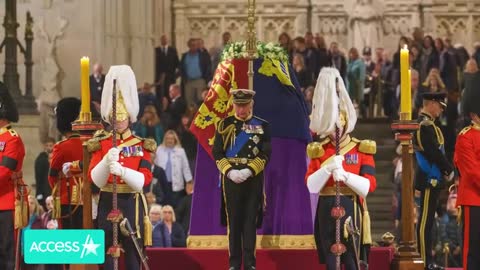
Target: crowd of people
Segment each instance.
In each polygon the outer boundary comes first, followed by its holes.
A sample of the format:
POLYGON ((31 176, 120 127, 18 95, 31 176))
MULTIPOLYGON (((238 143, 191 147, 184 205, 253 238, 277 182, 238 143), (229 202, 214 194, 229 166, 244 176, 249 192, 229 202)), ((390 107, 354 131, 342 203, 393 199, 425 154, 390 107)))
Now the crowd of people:
MULTIPOLYGON (((445 149, 448 160, 452 164, 456 135, 469 121, 460 116, 459 101, 464 87, 478 87, 472 77, 479 76, 477 63, 480 59, 480 44, 475 44, 475 51, 470 53, 460 44, 453 45, 452 40, 424 35, 418 28, 411 37, 400 37, 397 51, 391 52, 383 48, 351 48, 344 52, 339 44, 333 40, 328 47, 324 37, 309 32, 293 39, 285 32, 278 37, 279 44, 286 50, 310 112, 317 78, 321 69, 328 66, 335 67, 345 81, 348 93, 360 118, 386 117, 390 120, 398 119, 400 92, 400 49, 408 46, 410 54, 413 118, 417 117, 423 106, 422 97, 424 93, 447 93, 448 102, 445 112, 437 121, 445 138, 445 149)), ((194 114, 205 98, 215 70, 220 60, 223 47, 231 41, 231 34, 227 32, 222 35, 222 46, 207 50, 202 39, 191 38, 188 42, 188 50, 179 57, 176 49, 170 45, 167 36, 161 36, 161 44, 156 50, 155 83, 145 83, 138 91, 140 110, 137 121, 131 128, 133 133, 141 137, 153 139, 159 146, 151 158, 153 179, 151 184, 144 188, 149 208, 149 218, 153 225, 153 247, 185 247, 188 233, 193 187, 197 141, 188 129, 194 114)), ((444 264, 448 249, 448 265, 461 266, 461 248, 460 226, 456 223, 457 207, 451 206, 456 194, 445 191, 440 200, 432 233, 434 241, 432 252, 438 264, 444 264)), ((35 163, 36 197, 29 197, 32 209, 29 228, 58 228, 51 216, 51 188, 48 184, 49 159, 55 138, 44 142, 44 151, 39 154, 35 163)), ((90 78, 93 116, 100 117, 101 99, 105 77, 101 64, 96 64, 90 78)), ((397 188, 394 197, 396 202, 400 201, 401 158, 396 158, 394 162, 395 169, 394 182, 397 188)), ((400 220, 400 211, 394 209, 396 228, 400 220)), ((418 205, 420 199, 418 193, 416 199, 418 205)))

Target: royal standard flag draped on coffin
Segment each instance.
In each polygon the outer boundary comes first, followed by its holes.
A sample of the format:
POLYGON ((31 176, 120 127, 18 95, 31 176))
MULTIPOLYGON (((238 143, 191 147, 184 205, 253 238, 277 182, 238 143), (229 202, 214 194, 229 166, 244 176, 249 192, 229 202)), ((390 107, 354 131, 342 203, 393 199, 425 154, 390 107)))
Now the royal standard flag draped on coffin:
MULTIPOLYGON (((288 56, 282 48, 271 43, 266 44, 258 42, 257 47, 257 57, 254 61, 254 90, 256 94, 254 98, 254 114, 270 122, 272 137, 276 137, 297 139, 308 142, 310 139, 307 107, 291 67, 288 63, 288 56)), ((200 145, 211 155, 216 126, 219 121, 233 113, 232 106, 231 89, 248 88, 248 62, 245 50, 245 42, 238 42, 227 45, 222 54, 223 61, 219 63, 215 73, 207 96, 204 102, 200 107, 192 122, 190 129, 197 139, 200 145)))

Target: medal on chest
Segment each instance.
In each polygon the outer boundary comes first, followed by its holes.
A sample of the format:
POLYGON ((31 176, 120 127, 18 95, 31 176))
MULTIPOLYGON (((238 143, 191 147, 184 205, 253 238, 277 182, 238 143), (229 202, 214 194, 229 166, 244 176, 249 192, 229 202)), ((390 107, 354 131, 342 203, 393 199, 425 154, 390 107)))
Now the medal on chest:
POLYGON ((346 154, 345 157, 345 161, 347 165, 357 165, 359 161, 359 158, 357 153, 353 153, 351 154, 346 154))
POLYGON ((122 150, 124 157, 142 157, 143 155, 143 148, 140 146, 126 146, 122 148, 122 150))

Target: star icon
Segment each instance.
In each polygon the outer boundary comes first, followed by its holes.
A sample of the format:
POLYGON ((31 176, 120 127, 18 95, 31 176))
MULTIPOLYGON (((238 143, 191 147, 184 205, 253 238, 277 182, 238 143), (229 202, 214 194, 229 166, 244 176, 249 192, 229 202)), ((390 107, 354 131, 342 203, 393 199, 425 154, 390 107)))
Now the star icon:
POLYGON ((83 243, 83 248, 81 256, 81 258, 88 255, 88 254, 93 253, 96 257, 97 255, 97 248, 101 245, 99 244, 95 244, 93 241, 93 240, 90 235, 87 235, 87 237, 85 243, 84 245, 83 243), (85 253, 86 251, 86 255, 85 253))

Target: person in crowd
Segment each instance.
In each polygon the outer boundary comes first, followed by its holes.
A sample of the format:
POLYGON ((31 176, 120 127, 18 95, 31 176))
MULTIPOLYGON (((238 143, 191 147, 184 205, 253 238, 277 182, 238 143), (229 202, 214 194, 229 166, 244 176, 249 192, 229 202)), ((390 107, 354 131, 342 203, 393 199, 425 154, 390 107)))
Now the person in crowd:
POLYGON ((391 56, 387 50, 383 50, 383 63, 381 67, 380 78, 382 83, 381 86, 382 86, 383 110, 384 114, 388 117, 389 120, 392 120, 396 118, 396 114, 397 112, 395 92, 396 89, 394 85, 394 73, 393 64, 391 60, 391 56))
POLYGON ((438 69, 434 68, 430 70, 429 74, 425 80, 422 84, 423 87, 425 92, 434 92, 432 93, 439 92, 446 92, 446 87, 440 75, 440 73, 438 69))
MULTIPOLYGON (((168 205, 162 206, 162 221, 167 231, 166 238, 170 238, 172 247, 186 247, 186 236, 183 227, 178 223, 176 221, 175 213, 172 206, 168 205)), ((168 243, 168 240, 165 241, 168 243)))
POLYGON ((195 162, 197 154, 197 139, 189 129, 191 122, 191 116, 187 114, 184 114, 181 119, 181 124, 176 130, 177 133, 180 140, 181 144, 185 150, 190 166, 191 171, 194 173, 195 167, 195 162))
MULTIPOLYGON (((21 235, 21 255, 23 258, 24 254, 25 231, 32 229, 43 229, 41 226, 41 216, 43 215, 44 211, 43 207, 39 203, 34 196, 28 195, 28 206, 30 215, 29 218, 28 223, 26 227, 22 228, 21 235)), ((41 269, 41 265, 31 264, 26 264, 22 258, 21 260, 21 265, 22 265, 21 269, 30 270, 37 270, 41 269)))
POLYGON ((186 195, 185 188, 185 183, 189 183, 193 179, 186 153, 180 142, 176 132, 172 130, 168 130, 165 134, 163 142, 157 149, 155 161, 154 163, 164 169, 166 174, 168 185, 165 191, 167 203, 175 207, 176 207, 180 200, 186 195))
POLYGON ((351 98, 358 110, 360 111, 361 115, 365 117, 366 110, 363 106, 364 94, 364 88, 366 76, 366 68, 363 60, 359 56, 358 50, 355 48, 351 48, 349 52, 349 61, 347 69, 348 86, 348 90, 351 98))
POLYGON ((457 194, 452 192, 449 196, 447 203, 447 211, 448 219, 447 223, 440 227, 440 238, 441 252, 443 256, 443 263, 446 255, 448 259, 447 261, 449 267, 462 267, 462 230, 460 224, 459 226, 458 217, 459 211, 456 205, 457 194), (449 249, 445 249, 446 246, 449 249))
POLYGON ((143 138, 149 138, 154 139, 158 146, 163 140, 164 132, 163 127, 158 116, 157 110, 155 106, 150 104, 151 105, 146 105, 144 111, 143 115, 137 123, 135 123, 132 127, 134 134, 143 138))
POLYGON ((305 89, 304 93, 305 99, 305 101, 309 115, 312 111, 312 107, 313 97, 315 89, 315 87, 313 86, 309 86, 309 87, 305 89))
MULTIPOLYGON (((293 46, 291 38, 286 32, 284 32, 280 34, 278 38, 278 42, 282 48, 286 51, 286 53, 290 56, 292 55, 292 49, 293 51, 292 44, 293 46)), ((290 57, 290 61, 290 63, 292 59, 290 57)))
POLYGON ((394 53, 393 58, 393 62, 394 78, 393 84, 395 87, 400 84, 400 55, 401 49, 405 48, 405 46, 409 47, 410 43, 407 37, 403 36, 401 36, 398 43, 398 47, 396 52, 394 53))
MULTIPOLYGON (((138 89, 139 109, 139 113, 138 118, 140 118, 143 116, 145 108, 147 105, 151 105, 155 106, 156 110, 156 111, 160 112, 161 106, 160 101, 155 95, 152 91, 153 86, 149 83, 145 82, 142 87, 138 89)), ((160 116, 159 112, 158 116, 160 116)))
MULTIPOLYGON (((365 109, 369 108, 368 111, 373 113, 374 102, 376 95, 376 91, 378 87, 378 83, 375 79, 377 78, 375 71, 376 64, 372 58, 372 49, 369 47, 365 47, 362 52, 364 65, 365 65, 365 78, 364 93, 363 106, 365 109)), ((369 117, 372 114, 368 113, 369 117)))
POLYGON ((449 92, 456 92, 459 90, 458 88, 457 73, 458 75, 457 65, 457 61, 456 56, 449 52, 447 47, 445 46, 444 41, 440 38, 435 38, 435 47, 439 54, 439 74, 441 78, 445 85, 445 89, 449 92))
POLYGON ((231 42, 232 37, 230 32, 227 31, 222 34, 222 43, 220 47, 214 49, 213 48, 211 53, 212 61, 212 72, 215 72, 216 69, 221 60, 221 56, 224 49, 227 44, 231 42))
POLYGON ((420 213, 420 224, 417 228, 418 249, 427 269, 437 269, 431 253, 432 247, 432 237, 431 233, 438 202, 441 191, 447 182, 452 180, 454 175, 452 166, 447 159, 444 149, 444 142, 443 135, 440 129, 436 124, 435 121, 442 113, 447 106, 445 93, 425 93, 423 96, 423 107, 418 118, 418 122, 421 126, 416 132, 413 142, 418 166, 415 173, 415 189, 421 192, 420 213))
MULTIPOLYGON (((463 95, 466 93, 470 93, 479 89, 480 85, 480 71, 477 63, 474 58, 470 58, 467 62, 463 75, 464 79, 464 87, 463 95)), ((460 117, 458 125, 460 126, 459 130, 461 130, 465 127, 470 125, 471 120, 469 115, 460 113, 460 117)))
POLYGON ((153 226, 152 235, 152 247, 164 247, 162 248, 172 247, 171 237, 169 237, 169 233, 168 229, 162 221, 162 205, 155 204, 151 206, 149 213, 150 220, 153 226))
POLYGON ((310 75, 306 68, 304 61, 304 57, 300 54, 299 53, 295 53, 293 57, 293 60, 292 65, 296 76, 302 91, 306 89, 308 87, 312 85, 312 80, 310 75))
POLYGON ((331 66, 331 62, 329 54, 326 43, 324 37, 317 33, 315 36, 315 42, 317 49, 317 53, 318 57, 317 62, 317 70, 318 70, 316 74, 319 74, 320 70, 324 67, 329 67, 331 66))
POLYGON ((178 54, 176 48, 170 45, 169 44, 167 35, 163 34, 160 38, 160 46, 155 48, 155 89, 156 97, 160 100, 165 97, 169 100, 168 90, 171 84, 175 83, 179 67, 179 61, 178 54))
POLYGON ((345 57, 341 51, 340 52, 339 46, 337 42, 333 42, 330 44, 329 53, 329 61, 333 67, 335 67, 340 73, 342 78, 346 83, 347 79, 347 61, 345 57))
POLYGON ((162 205, 167 204, 165 191, 168 187, 167 186, 168 184, 165 172, 163 168, 159 166, 154 163, 156 155, 156 153, 151 153, 151 160, 152 164, 151 167, 152 177, 153 175, 152 181, 149 186, 144 187, 144 192, 150 207, 153 203, 162 205))
POLYGON ((95 63, 93 67, 93 74, 91 74, 89 78, 90 88, 92 115, 93 118, 100 118, 100 109, 101 99, 103 88, 103 87, 105 80, 105 74, 103 74, 103 68, 102 64, 98 63, 95 63))
POLYGON ((207 51, 206 55, 200 46, 199 42, 195 39, 191 38, 187 43, 189 50, 182 55, 180 65, 180 71, 186 102, 188 106, 194 106, 201 98, 201 91, 206 88, 208 82, 211 78, 211 61, 207 51))
POLYGON ((177 221, 183 227, 185 231, 185 235, 188 235, 190 222, 191 208, 193 194, 194 182, 192 181, 188 183, 187 183, 185 188, 186 192, 187 195, 181 199, 175 210, 177 221))
POLYGON ((474 43, 474 52, 472 53, 472 57, 476 62, 477 64, 480 63, 480 42, 478 41, 474 43))
POLYGON ((55 143, 55 139, 51 138, 47 138, 46 142, 43 145, 43 151, 39 153, 39 154, 35 160, 34 166, 35 176, 36 194, 36 198, 45 210, 46 208, 46 204, 45 199, 51 194, 51 190, 50 186, 48 182, 48 175, 50 164, 48 156, 52 151, 53 147, 55 143))
POLYGON ((303 56, 306 69, 307 76, 310 81, 314 81, 315 77, 315 73, 317 66, 317 55, 313 47, 309 48, 306 44, 305 38, 301 37, 298 37, 294 39, 294 48, 292 52, 292 58, 294 54, 299 54, 303 56))
POLYGON ((422 51, 420 57, 420 62, 419 77, 421 82, 425 81, 429 74, 432 68, 439 69, 439 55, 437 50, 434 45, 434 41, 432 37, 427 34, 424 38, 422 51))
POLYGON ((181 87, 177 84, 172 84, 169 89, 169 93, 171 100, 166 109, 166 113, 168 114, 168 118, 167 129, 176 129, 180 124, 182 115, 187 111, 187 106, 186 102, 181 93, 181 87))

